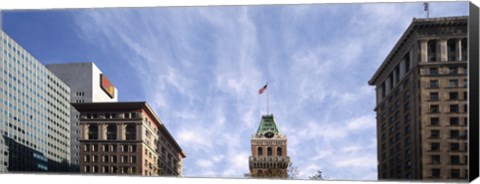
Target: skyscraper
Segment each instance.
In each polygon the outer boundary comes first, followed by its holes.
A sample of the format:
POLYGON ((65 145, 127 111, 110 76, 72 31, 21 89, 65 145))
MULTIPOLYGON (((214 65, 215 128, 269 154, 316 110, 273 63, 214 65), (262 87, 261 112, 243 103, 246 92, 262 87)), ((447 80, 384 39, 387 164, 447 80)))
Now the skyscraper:
POLYGON ((280 133, 275 122, 273 115, 263 115, 258 129, 255 135, 252 136, 251 143, 251 147, 252 155, 249 159, 250 176, 259 178, 263 177, 270 178, 287 178, 288 176, 287 169, 290 162, 290 158, 287 154, 287 137, 283 134, 280 133))
POLYGON ((369 85, 376 86, 377 139, 378 151, 378 179, 413 179, 436 180, 465 180, 468 176, 468 154, 467 129, 468 125, 467 112, 467 54, 467 17, 444 17, 440 18, 415 18, 379 68, 369 81, 369 85))
POLYGON ((67 171, 70 161, 70 88, 46 68, 15 41, 2 31, 0 31, 0 107, 0 172, 56 171, 54 172, 67 171))
MULTIPOLYGON (((110 102, 118 102, 118 90, 95 64, 91 62, 84 62, 82 63, 73 63, 51 64, 45 66, 70 87, 71 91, 70 98, 72 103, 110 102)), ((79 166, 80 160, 80 142, 79 113, 75 108, 71 107, 70 109, 71 117, 70 122, 71 134, 71 138, 70 142, 71 146, 71 165, 70 170, 73 172, 79 172, 80 170, 79 166)))

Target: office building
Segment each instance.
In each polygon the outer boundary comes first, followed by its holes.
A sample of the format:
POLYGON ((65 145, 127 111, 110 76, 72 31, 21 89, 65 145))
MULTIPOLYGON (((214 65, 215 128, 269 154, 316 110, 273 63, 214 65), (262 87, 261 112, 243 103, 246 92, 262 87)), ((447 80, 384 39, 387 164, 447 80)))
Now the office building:
POLYGON ((468 60, 467 25, 467 16, 461 17, 423 18, 414 18, 412 22, 368 83, 376 87, 377 141, 378 147, 378 179, 413 179, 450 181, 454 180, 465 181, 468 177, 468 151, 467 130, 468 124, 467 107, 467 64, 468 60))
MULTIPOLYGON (((52 64, 46 65, 47 68, 69 86, 71 93, 70 95, 71 103, 80 103, 103 102, 118 102, 118 91, 115 87, 95 64, 91 62, 83 62, 81 63, 72 63, 52 64)), ((78 111, 74 108, 70 108, 71 118, 70 123, 71 135, 70 145, 71 143, 71 166, 70 171, 75 172, 79 172, 80 144, 79 140, 80 136, 79 121, 78 117, 79 117, 78 111)))
POLYGON ((80 112, 80 173, 87 173, 114 174, 123 174, 153 176, 164 175, 177 176, 181 176, 183 170, 182 161, 186 156, 181 148, 157 116, 146 102, 116 102, 112 103, 81 103, 71 104, 80 112))
POLYGON ((5 33, 0 30, 0 135, 0 172, 28 172, 32 171, 39 172, 59 172, 66 171, 70 162, 70 112, 69 108, 70 96, 70 88, 52 73, 23 48, 5 33))
POLYGON ((251 141, 251 152, 252 154, 249 158, 249 162, 250 176, 256 178, 287 178, 288 176, 287 169, 290 163, 290 158, 287 154, 287 137, 283 134, 280 133, 275 122, 273 115, 263 115, 258 129, 257 130, 256 134, 252 136, 251 141))

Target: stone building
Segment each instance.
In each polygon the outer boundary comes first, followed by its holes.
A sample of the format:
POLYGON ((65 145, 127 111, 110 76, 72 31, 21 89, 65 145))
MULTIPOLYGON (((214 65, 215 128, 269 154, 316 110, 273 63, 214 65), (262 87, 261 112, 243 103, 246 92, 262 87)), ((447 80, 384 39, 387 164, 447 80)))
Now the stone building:
POLYGON ((269 178, 287 178, 288 176, 287 169, 290 162, 290 158, 287 154, 287 137, 279 132, 274 119, 273 115, 263 115, 258 129, 255 135, 252 136, 251 143, 251 148, 252 154, 249 158, 250 177, 260 178, 264 177, 269 178))
POLYGON ((435 180, 464 180, 468 178, 468 152, 467 129, 468 125, 467 112, 467 64, 468 60, 467 25, 468 16, 462 17, 422 18, 415 18, 379 68, 368 83, 376 87, 376 105, 375 110, 377 115, 378 179, 412 179, 435 180))
POLYGON ((177 143, 157 116, 146 102, 117 102, 113 103, 79 103, 71 104, 80 112, 80 173, 87 173, 114 174, 125 174, 151 176, 166 175, 181 176, 183 170, 182 161, 186 156, 182 149, 177 143))

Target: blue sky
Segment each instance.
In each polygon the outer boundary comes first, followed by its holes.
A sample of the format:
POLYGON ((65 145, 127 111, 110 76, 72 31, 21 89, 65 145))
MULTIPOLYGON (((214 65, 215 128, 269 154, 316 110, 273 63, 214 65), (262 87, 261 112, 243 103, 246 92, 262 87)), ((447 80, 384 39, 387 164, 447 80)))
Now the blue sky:
MULTIPOLYGON (((320 169, 329 179, 356 180, 377 180, 375 114, 373 110, 375 104, 374 87, 368 86, 367 82, 411 22, 413 17, 426 17, 422 3, 413 3, 292 5, 189 7, 83 9, 70 10, 2 11, 2 29, 44 64, 94 61, 118 89, 120 101, 148 101, 188 156, 184 161, 184 177, 241 177, 248 172, 248 157, 250 153, 250 139, 257 129, 262 114, 266 113, 265 94, 259 96, 258 91, 267 81, 270 107, 279 128, 288 138, 288 153, 294 165, 299 168, 299 178, 307 178, 320 169)), ((430 17, 468 15, 468 2, 444 3, 430 3, 430 17)))

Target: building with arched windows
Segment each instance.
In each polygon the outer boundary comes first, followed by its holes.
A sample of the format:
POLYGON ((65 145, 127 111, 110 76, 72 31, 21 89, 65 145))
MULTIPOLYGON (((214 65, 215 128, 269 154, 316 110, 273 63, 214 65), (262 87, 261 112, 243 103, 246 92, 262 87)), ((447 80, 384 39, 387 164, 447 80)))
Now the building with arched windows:
POLYGON ((182 149, 177 143, 161 121, 146 102, 109 102, 107 103, 79 103, 71 104, 79 111, 80 129, 80 173, 87 173, 112 174, 123 174, 153 176, 164 175, 181 176, 183 170, 182 161, 186 156, 182 149))
POLYGON ((263 115, 258 129, 255 135, 252 136, 251 143, 251 147, 252 155, 249 159, 250 176, 260 178, 264 177, 269 178, 288 178, 287 169, 290 163, 290 159, 287 155, 287 137, 280 133, 275 122, 273 115, 263 115))

